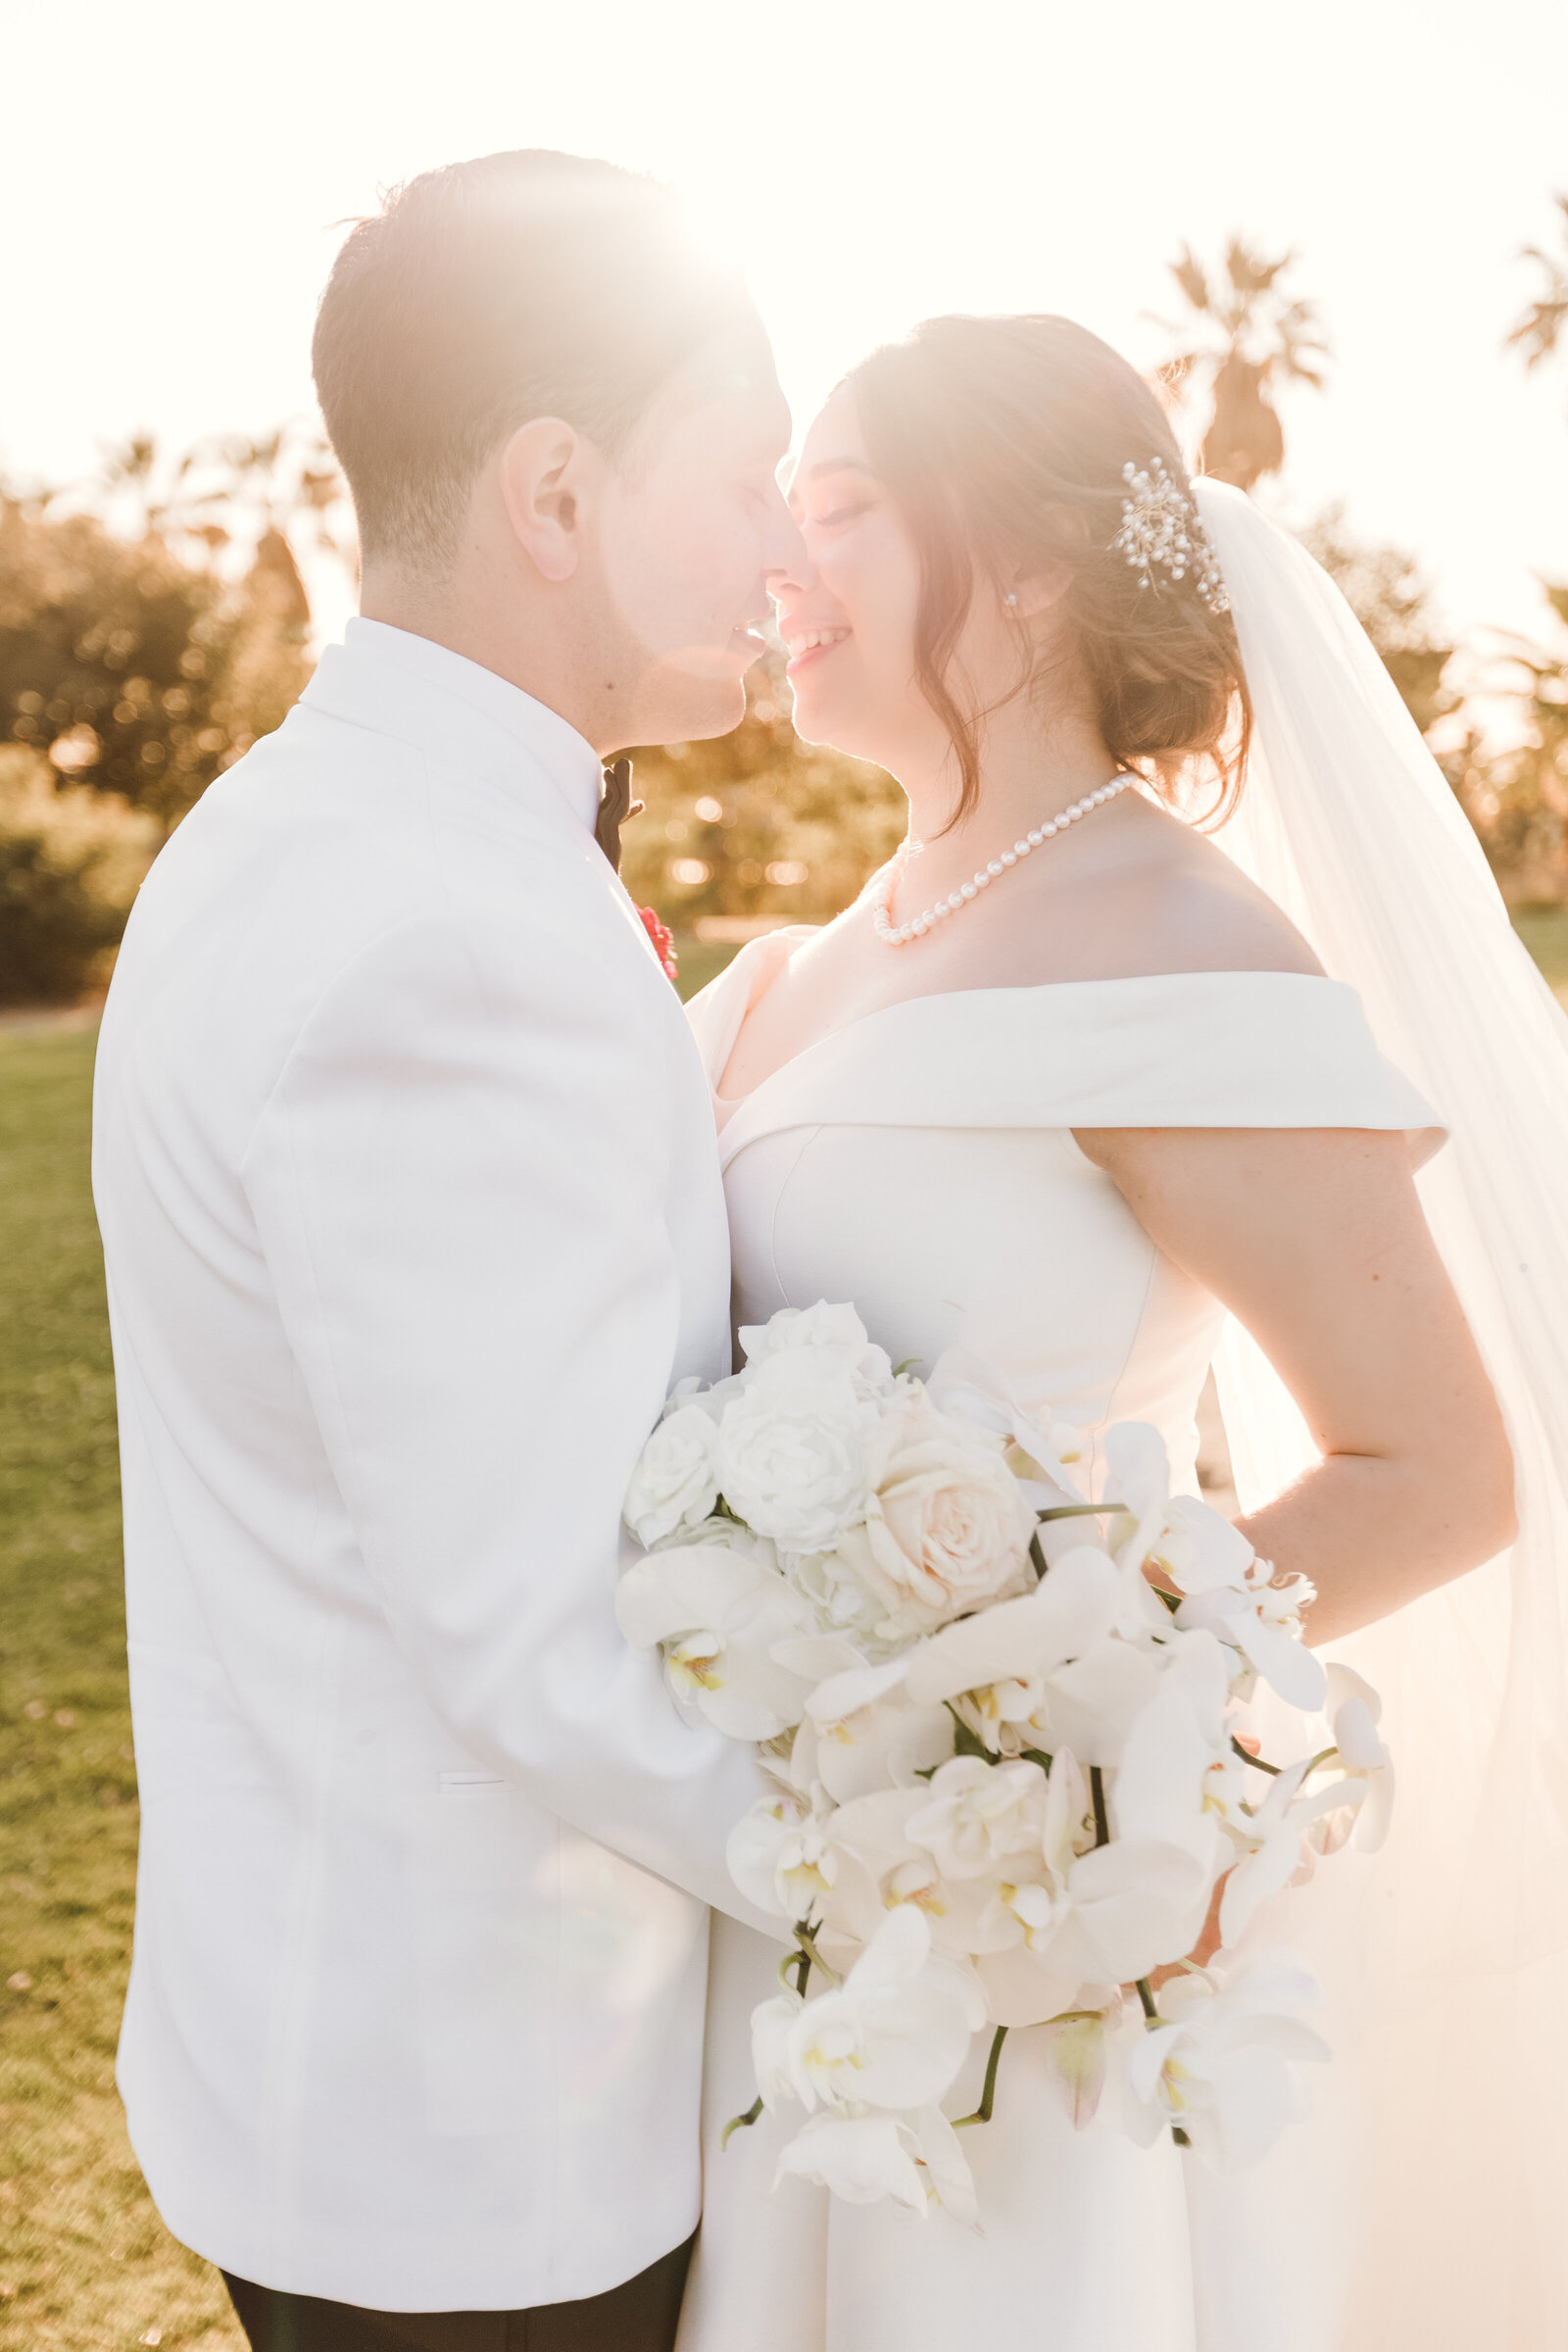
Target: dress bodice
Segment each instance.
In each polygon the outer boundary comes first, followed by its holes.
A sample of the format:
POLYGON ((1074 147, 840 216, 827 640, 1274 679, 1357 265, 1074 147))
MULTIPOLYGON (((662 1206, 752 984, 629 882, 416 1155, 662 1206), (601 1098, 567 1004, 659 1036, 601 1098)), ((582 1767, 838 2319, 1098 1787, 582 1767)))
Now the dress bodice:
MULTIPOLYGON (((1216 1299, 1157 1250, 1111 1181, 1079 1148, 1072 1129, 1102 1126, 1354 1127, 1407 1130, 1429 1144, 1439 1133, 1433 1111, 1378 1053, 1354 992, 1325 978, 1273 972, 1206 972, 954 993, 898 1002, 819 1040, 738 1102, 717 1099, 739 1325, 822 1298, 853 1301, 878 1344, 926 1372, 947 1348, 961 1346, 1000 1367, 1027 1411, 1073 1420, 1091 1439, 1113 1420, 1150 1420, 1165 1435, 1177 1487, 1191 1489, 1197 1448, 1196 1406, 1224 1316, 1216 1299)), ((754 942, 688 1009, 715 1090, 743 1020, 805 934, 793 929, 754 942)))
MULTIPOLYGON (((1027 1410, 1074 1419, 1092 1442, 1113 1419, 1152 1420, 1167 1439, 1177 1490, 1193 1488, 1196 1405, 1223 1317, 1216 1299, 1163 1256, 1073 1131, 1110 1126, 1339 1127, 1406 1130, 1430 1147, 1435 1114, 1379 1054, 1354 992, 1321 977, 1264 972, 1216 972, 956 993, 896 1003, 822 1038, 738 1102, 718 1102, 738 1323, 823 1298, 852 1301, 896 1361, 963 1347, 1001 1366, 1027 1410)), ((686 2352, 934 2352, 975 2329, 1035 2352, 1324 2352, 1316 2283, 1281 2294, 1283 2225, 1298 2265, 1301 2216, 1348 2136, 1320 2090, 1324 2123, 1272 2172, 1222 2182, 1187 2168, 1175 2146, 1143 2151, 1103 2117, 1080 2132, 1066 2118, 1038 2035, 1016 2037, 995 2121, 967 2146, 986 2222, 984 2237, 888 2207, 838 2204, 799 2180, 773 2189, 781 2129, 768 2117, 721 2149, 722 2127, 753 2095, 750 2015, 777 1985, 775 1947, 719 1920, 710 1967, 704 2225, 679 2340, 686 2352)), ((721 1082, 741 1024, 803 936, 798 930, 755 942, 689 1009, 712 1085, 721 1082)), ((974 2067, 955 2094, 961 2110, 980 2096, 974 2067)), ((1298 1913, 1291 1939, 1318 1949, 1298 1913)), ((1330 2262, 1322 2267, 1322 2301, 1336 2294, 1330 2262)))

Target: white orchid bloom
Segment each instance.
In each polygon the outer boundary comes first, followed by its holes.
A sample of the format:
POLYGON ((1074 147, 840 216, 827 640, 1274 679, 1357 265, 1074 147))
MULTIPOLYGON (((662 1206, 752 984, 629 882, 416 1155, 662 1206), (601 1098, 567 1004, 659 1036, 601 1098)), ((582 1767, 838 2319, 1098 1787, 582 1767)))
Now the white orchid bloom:
POLYGON ((794 2101, 795 2093, 789 2063, 789 2035, 806 2003, 802 1994, 789 1987, 754 2009, 751 2020, 751 2042, 754 2073, 760 2095, 768 2114, 776 2114, 794 2101))
POLYGON ((957 2221, 978 2229, 978 2210, 973 2180, 956 2130, 941 2108, 933 2103, 903 2119, 906 2130, 910 2131, 926 2173, 927 2183, 937 2202, 957 2221))
MULTIPOLYGON (((1375 1689, 1348 1667, 1335 1662, 1327 1668, 1327 1706, 1341 1762, 1368 1790, 1356 1811, 1353 1842, 1358 1851, 1375 1852, 1387 1838, 1396 1786, 1394 1762, 1378 1732, 1383 1702, 1375 1689)), ((1341 1783, 1341 1802, 1350 1784, 1341 1783)))
POLYGON ((972 2179, 954 2129, 938 2107, 932 2104, 912 2115, 817 2116, 810 2119, 781 2152, 777 2177, 797 2176, 815 2182, 849 2202, 867 2203, 891 2197, 925 2218, 937 2203, 965 2225, 976 2226, 977 2210, 972 2179))
POLYGON ((1176 1615, 1179 1627, 1209 1629, 1242 1649, 1251 1664, 1295 1703, 1309 1710, 1321 1703, 1321 1678, 1316 1663, 1283 1628, 1288 1620, 1298 1634, 1298 1610, 1313 1593, 1301 1579, 1285 1593, 1268 1588, 1273 1569, 1260 1570, 1250 1542, 1229 1522, 1197 1496, 1170 1496, 1168 1459, 1162 1438, 1150 1424, 1128 1423, 1113 1426, 1102 1441, 1107 1469, 1104 1500, 1118 1508, 1109 1535, 1121 1572, 1127 1612, 1122 1629, 1132 1636, 1163 1614, 1164 1605, 1152 1595, 1146 1571, 1152 1564, 1188 1597, 1176 1615))
POLYGON ((1128 1730, 1158 1685, 1159 1662, 1114 1634, 1122 1609, 1121 1582, 1115 1566, 1102 1549, 1081 1543, 1058 1559, 1033 1592, 944 1628, 911 1656, 906 1687, 912 1702, 952 1701, 988 1747, 1006 1755, 1034 1745, 1048 1753, 1070 1746, 1082 1763, 1115 1767, 1128 1730))
POLYGON ((818 1804, 787 1791, 756 1802, 730 1832, 725 1858, 733 1883, 757 1908, 794 1922, 818 1916, 831 1894, 838 1870, 838 1852, 827 1832, 833 1813, 823 1791, 817 1790, 818 1804))
POLYGON ((840 1804, 881 1789, 916 1787, 918 1775, 953 1756, 954 1721, 945 1706, 912 1706, 905 1690, 907 1658, 870 1667, 858 1661, 851 1670, 834 1673, 810 1692, 792 1755, 792 1778, 817 1780, 840 1804))
POLYGON ((1172 1842, 1194 1854, 1210 1886, 1229 1854, 1221 1826, 1233 1808, 1240 1814, 1247 1768, 1233 1755, 1226 1721, 1229 1685, 1225 1650, 1210 1634, 1200 1632, 1184 1636, 1168 1659, 1153 1695, 1128 1732, 1114 1788, 1115 1824, 1120 1837, 1172 1842))
POLYGON ((1323 1665, 1301 1642, 1301 1612, 1315 1596, 1315 1589, 1299 1575, 1276 1586, 1272 1564, 1258 1558, 1246 1539, 1205 1504, 1184 1496, 1172 1504, 1172 1538, 1161 1563, 1185 1595, 1174 1620, 1182 1630, 1206 1630, 1235 1648, 1285 1702, 1308 1714, 1322 1709, 1327 1687, 1323 1665))
POLYGON ((1263 1956, 1223 1983, 1193 1974, 1168 1984, 1158 1998, 1163 2024, 1143 2035, 1129 2052, 1125 2072, 1127 2127, 1133 2137, 1148 2146, 1171 2124, 1182 2129, 1197 2157, 1217 2173, 1232 2173, 1258 2161, 1306 2103, 1297 2064, 1323 2062, 1330 2054, 1322 2038, 1301 2022, 1300 2012, 1315 2005, 1321 1990, 1310 1969, 1288 1953, 1263 1956))
POLYGON ((895 1381, 890 1358, 883 1348, 873 1346, 854 1305, 819 1302, 808 1309, 782 1308, 765 1325, 742 1327, 738 1336, 751 1372, 779 1355, 809 1349, 817 1359, 849 1374, 863 1399, 888 1399, 894 1395, 895 1381))
POLYGON ((775 2180, 794 2175, 820 2185, 849 2203, 873 2203, 889 2197, 925 2218, 930 2207, 927 2192, 900 2118, 890 2115, 843 2116, 825 2114, 813 2116, 780 2152, 775 2180))
POLYGON ((705 1718, 729 1738, 768 1740, 800 1722, 811 1685, 776 1660, 773 1645, 809 1626, 808 1606, 777 1572, 721 1544, 706 1543, 650 1553, 630 1566, 616 1589, 615 1609, 619 1628, 633 1647, 646 1651, 662 1647, 667 1681, 683 1712, 705 1718))
POLYGON ((927 1917, 934 1950, 963 1960, 983 1948, 981 1923, 993 1891, 985 1882, 946 1881, 928 1848, 913 1843, 906 1825, 927 1803, 927 1789, 918 1784, 912 1788, 879 1790, 847 1802, 832 1814, 827 1828, 834 1853, 833 1883, 823 1904, 823 1922, 837 1936, 866 1946, 874 1937, 885 1914, 901 1904, 911 1904, 927 1917))
POLYGON ((840 1986, 807 2002, 788 2029, 783 2056, 796 2096, 807 2109, 859 2115, 870 2109, 905 2110, 935 2104, 951 2086, 986 2015, 974 1974, 933 1953, 929 1925, 917 1907, 903 1904, 887 1913, 871 1941, 840 1986))
POLYGON ((954 1882, 1006 1875, 1005 1867, 1014 1857, 1037 1858, 1043 1850, 1049 1781, 1038 1764, 1022 1760, 994 1764, 975 1757, 954 1757, 932 1775, 927 1802, 911 1815, 906 1826, 911 1840, 931 1853, 943 1877, 954 1882))
POLYGON ((1114 1424, 1104 1434, 1101 1446, 1107 1472, 1102 1500, 1113 1512, 1108 1538, 1121 1574, 1122 1613, 1119 1628, 1129 1640, 1163 1627, 1167 1614, 1149 1585, 1144 1569, 1164 1536, 1170 1520, 1169 1466, 1164 1441, 1152 1425, 1132 1422, 1114 1424))
POLYGON ((1071 1990, 1086 1981, 1130 1982, 1179 1955, 1192 1940, 1191 1918, 1205 1889, 1204 1868, 1180 1844, 1152 1839, 1116 1839, 1098 1847, 1086 1783, 1071 1753, 1062 1751, 1052 1765, 1039 1860, 1027 1873, 1006 1864, 982 1923, 987 1938, 979 1965, 992 2016, 999 2023, 1024 2022, 1019 2009, 1032 2008, 1041 2020, 1070 2005, 1071 1990))
POLYGON ((966 1419, 1010 1441, 1020 1454, 1046 1474, 1056 1494, 1051 1498, 1084 1499, 1071 1468, 1082 1458, 1083 1441, 1078 1430, 1061 1420, 1044 1424, 1023 1406, 1002 1370, 967 1350, 956 1348, 945 1352, 935 1364, 925 1388, 937 1410, 966 1419))
POLYGON ((1230 1873, 1221 1900, 1219 1923, 1222 1942, 1229 1949, 1241 1940, 1259 1906, 1289 1885, 1303 1863, 1303 1841, 1314 1821, 1335 1808, 1362 1801, 1368 1792, 1365 1781, 1336 1778, 1303 1796, 1298 1794, 1310 1763, 1305 1758, 1271 1779, 1267 1795, 1244 1828, 1252 1847, 1230 1873))
POLYGON ((1120 2003, 1112 1987, 1103 2006, 1092 2006, 1079 1994, 1072 2015, 1044 2020, 1039 2027, 1039 2039, 1046 2056, 1050 2081, 1074 2130, 1081 2131, 1092 2123, 1101 2103, 1107 2076, 1111 2033, 1119 2019, 1120 2003))

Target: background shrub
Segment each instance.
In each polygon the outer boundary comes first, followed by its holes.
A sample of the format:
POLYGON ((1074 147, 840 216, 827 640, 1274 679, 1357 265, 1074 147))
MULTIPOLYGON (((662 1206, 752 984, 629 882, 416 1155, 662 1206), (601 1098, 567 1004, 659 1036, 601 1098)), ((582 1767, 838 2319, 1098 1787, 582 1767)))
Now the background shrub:
POLYGON ((72 1002, 104 982, 138 886, 160 842, 161 828, 157 816, 131 808, 125 800, 78 785, 59 785, 46 759, 16 745, 0 749, 0 1004, 72 1002))

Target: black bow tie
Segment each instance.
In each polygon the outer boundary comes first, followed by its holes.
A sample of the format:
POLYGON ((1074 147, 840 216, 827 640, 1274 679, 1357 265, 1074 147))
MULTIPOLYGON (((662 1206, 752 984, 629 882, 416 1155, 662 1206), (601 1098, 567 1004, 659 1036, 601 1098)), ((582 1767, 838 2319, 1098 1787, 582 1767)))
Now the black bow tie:
POLYGON ((596 841, 617 874, 620 863, 620 829, 629 818, 641 812, 645 805, 631 799, 632 764, 629 759, 621 758, 606 764, 600 807, 595 828, 596 841))

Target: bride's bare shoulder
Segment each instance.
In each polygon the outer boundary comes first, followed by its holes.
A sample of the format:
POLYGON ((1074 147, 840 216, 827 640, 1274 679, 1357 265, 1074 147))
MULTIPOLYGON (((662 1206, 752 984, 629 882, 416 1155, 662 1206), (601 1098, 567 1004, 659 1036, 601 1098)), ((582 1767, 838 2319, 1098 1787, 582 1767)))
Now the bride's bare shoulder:
POLYGON ((1282 908, 1236 864, 1214 840, 1173 821, 1161 855, 1155 855, 1133 884, 1142 902, 1141 955, 1158 954, 1159 961, 1147 964, 1149 970, 1264 970, 1322 975, 1322 965, 1312 949, 1282 908))
MULTIPOLYGON (((1054 965, 1065 957, 1080 978, 1128 977, 1186 972, 1262 970, 1322 976, 1322 966, 1310 946, 1274 901, 1249 878, 1213 840, 1145 804, 1118 842, 1104 841, 1104 853, 1073 876, 1059 898, 1053 937, 1038 937, 1034 953, 1054 965)), ((1054 969, 1037 976, 1060 977, 1054 969)))

